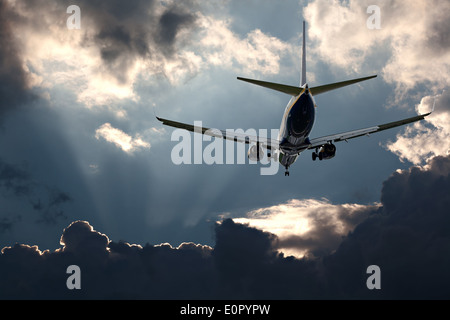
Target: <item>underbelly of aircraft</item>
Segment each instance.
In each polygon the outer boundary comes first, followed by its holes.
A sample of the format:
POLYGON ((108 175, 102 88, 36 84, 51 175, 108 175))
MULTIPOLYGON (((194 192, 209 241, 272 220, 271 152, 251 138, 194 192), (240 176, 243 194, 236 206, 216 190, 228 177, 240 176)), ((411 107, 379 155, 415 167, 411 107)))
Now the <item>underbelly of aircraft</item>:
POLYGON ((281 140, 280 145, 280 162, 283 166, 288 167, 297 159, 299 153, 307 148, 308 143, 308 137, 313 125, 315 116, 314 103, 310 95, 302 95, 296 102, 289 111, 286 121, 284 135, 281 140))
POLYGON ((287 167, 288 167, 293 164, 296 160, 298 156, 297 154, 295 155, 291 155, 281 152, 280 153, 279 158, 279 162, 282 166, 287 167))

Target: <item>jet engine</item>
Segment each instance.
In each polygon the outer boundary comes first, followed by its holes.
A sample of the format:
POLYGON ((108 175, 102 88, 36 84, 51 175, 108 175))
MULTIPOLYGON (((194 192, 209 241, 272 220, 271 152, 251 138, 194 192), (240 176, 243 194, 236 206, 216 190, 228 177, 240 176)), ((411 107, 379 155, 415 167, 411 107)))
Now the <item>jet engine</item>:
POLYGON ((330 143, 327 144, 321 147, 320 151, 317 153, 313 152, 312 157, 313 161, 315 161, 318 156, 319 160, 325 160, 330 159, 334 157, 336 152, 336 148, 334 144, 330 143))
POLYGON ((259 161, 263 158, 264 154, 264 151, 262 147, 258 145, 254 145, 250 147, 248 151, 248 158, 253 161, 259 161))

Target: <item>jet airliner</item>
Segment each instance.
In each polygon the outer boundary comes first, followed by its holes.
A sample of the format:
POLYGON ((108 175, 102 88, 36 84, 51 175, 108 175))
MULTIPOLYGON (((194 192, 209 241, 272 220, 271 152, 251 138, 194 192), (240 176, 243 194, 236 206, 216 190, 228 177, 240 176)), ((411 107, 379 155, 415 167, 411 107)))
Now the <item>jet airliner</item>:
POLYGON ((310 138, 309 135, 314 125, 316 104, 313 96, 377 77, 375 75, 318 86, 310 87, 306 81, 306 36, 305 23, 303 20, 302 65, 300 86, 293 86, 239 77, 237 79, 243 81, 287 94, 292 96, 286 108, 282 118, 278 139, 270 139, 265 137, 242 135, 235 132, 231 134, 224 130, 220 130, 220 135, 208 128, 195 126, 158 117, 155 117, 165 125, 222 138, 244 143, 251 144, 248 153, 249 160, 260 161, 264 154, 266 148, 268 158, 277 161, 286 168, 285 175, 289 177, 289 168, 301 153, 307 150, 312 150, 312 160, 322 160, 334 158, 336 151, 334 143, 368 135, 377 132, 422 120, 432 112, 392 122, 356 130, 314 138, 310 138))

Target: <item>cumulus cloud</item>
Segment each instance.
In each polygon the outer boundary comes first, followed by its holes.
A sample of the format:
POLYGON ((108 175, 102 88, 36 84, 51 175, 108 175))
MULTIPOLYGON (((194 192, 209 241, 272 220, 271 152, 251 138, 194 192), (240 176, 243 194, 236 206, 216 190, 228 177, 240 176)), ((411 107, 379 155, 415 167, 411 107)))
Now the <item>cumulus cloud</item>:
POLYGON ((93 227, 88 223, 84 221, 76 221, 72 223, 64 230, 60 240, 60 244, 63 245, 62 252, 74 252, 79 253, 84 251, 82 250, 91 250, 96 253, 98 253, 101 251, 105 251, 108 244, 110 242, 107 236, 95 231, 93 227))
POLYGON ((168 244, 139 246, 123 242, 113 242, 105 235, 97 231, 86 221, 75 221, 64 230, 60 241, 63 247, 52 252, 39 250, 38 246, 17 245, 3 248, 0 257, 0 269, 3 273, 0 277, 2 288, 0 294, 1 298, 61 298, 65 299, 80 298, 118 298, 143 299, 160 298, 165 299, 206 297, 210 286, 215 284, 208 282, 212 265, 210 247, 185 242, 176 248, 168 244), (66 272, 67 267, 74 264, 78 265, 82 273, 81 291, 67 289, 65 284, 68 276, 66 272))
MULTIPOLYGON (((303 215, 312 216, 315 211, 319 220, 327 220, 326 224, 316 222, 316 229, 336 233, 336 226, 353 226, 336 249, 324 254, 319 258, 303 258, 287 257, 278 251, 281 238, 272 233, 227 219, 215 224, 215 247, 185 242, 177 247, 166 244, 142 246, 121 241, 117 242, 96 230, 86 221, 75 221, 64 230, 60 242, 62 247, 53 252, 22 244, 3 248, 0 257, 0 297, 8 298, 106 299, 110 298, 135 299, 300 299, 304 298, 415 299, 449 299, 450 240, 448 208, 450 204, 450 157, 439 156, 430 160, 426 166, 396 172, 384 182, 379 206, 363 206, 333 205, 323 201, 312 203, 315 209, 303 215), (67 279, 66 268, 74 263, 81 268, 81 290, 68 290, 65 285, 67 279), (370 290, 366 288, 367 268, 371 265, 379 265, 381 272, 381 290, 370 290), (333 218, 325 217, 331 213, 335 214, 333 218)), ((285 205, 300 211, 305 202, 292 202, 285 205)), ((282 213, 280 207, 264 211, 282 213)))
POLYGON ((127 134, 119 129, 115 128, 109 123, 105 123, 96 130, 95 135, 96 139, 102 138, 108 142, 112 143, 125 152, 131 154, 140 149, 143 148, 149 149, 151 144, 145 141, 138 135, 133 138, 133 137, 127 134))
POLYGON ((292 199, 286 203, 250 211, 245 218, 240 218, 234 219, 235 222, 247 224, 251 226, 274 234, 278 237, 277 248, 286 255, 293 255, 297 257, 312 256, 321 256, 330 254, 336 250, 344 237, 360 223, 379 208, 378 204, 370 205, 348 204, 334 205, 325 199, 320 200, 310 199, 304 200, 292 199))
POLYGON ((447 2, 435 1, 425 5, 421 0, 408 2, 390 1, 377 3, 380 9, 381 29, 367 29, 367 20, 370 15, 366 10, 374 1, 355 1, 341 2, 333 0, 317 0, 308 4, 305 9, 304 14, 310 26, 308 35, 315 44, 313 51, 327 61, 342 68, 353 71, 360 71, 364 66, 365 60, 373 55, 373 49, 381 53, 386 49, 390 53, 389 60, 384 61, 383 78, 389 83, 396 84, 399 91, 412 89, 418 84, 426 83, 435 86, 448 85, 449 63, 449 50, 442 50, 449 46, 449 42, 446 29, 450 6, 447 2))
POLYGON ((426 160, 438 155, 448 155, 450 151, 450 92, 446 91, 435 96, 427 96, 421 99, 421 102, 416 107, 417 112, 421 114, 430 112, 434 106, 435 110, 427 119, 426 123, 420 122, 406 128, 404 133, 396 135, 396 141, 390 141, 386 144, 386 148, 399 156, 402 161, 409 161, 417 165, 421 164, 426 160))
POLYGON ((233 33, 230 27, 230 21, 210 18, 203 15, 199 22, 202 29, 202 35, 200 43, 203 47, 203 54, 207 63, 211 65, 218 65, 223 67, 239 69, 240 72, 249 73, 258 72, 264 74, 277 74, 280 69, 280 61, 282 56, 287 56, 293 53, 293 46, 276 38, 265 34, 259 29, 251 31, 244 39, 233 33))

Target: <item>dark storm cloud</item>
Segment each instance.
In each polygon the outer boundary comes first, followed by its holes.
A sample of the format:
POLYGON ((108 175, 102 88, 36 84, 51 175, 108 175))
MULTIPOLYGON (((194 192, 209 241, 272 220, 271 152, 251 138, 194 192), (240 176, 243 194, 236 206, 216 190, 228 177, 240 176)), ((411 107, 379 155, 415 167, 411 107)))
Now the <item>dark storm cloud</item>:
POLYGON ((174 248, 167 244, 154 246, 148 244, 143 247, 121 242, 108 242, 108 237, 96 231, 85 221, 76 221, 64 230, 61 240, 64 247, 54 252, 40 252, 38 248, 19 244, 4 248, 0 257, 0 272, 1 298, 100 298, 191 299, 272 297, 275 289, 278 297, 293 298, 312 294, 303 290, 299 295, 297 286, 311 288, 311 273, 314 273, 313 263, 281 258, 271 245, 274 236, 245 226, 236 224, 231 220, 225 220, 222 224, 216 226, 218 244, 216 248, 186 243, 174 248), (67 267, 73 264, 79 265, 82 273, 82 287, 79 292, 66 289, 67 267), (299 273, 292 279, 288 279, 295 273, 299 273), (248 240, 241 243, 236 240, 248 240))
POLYGON ((174 45, 176 36, 181 29, 191 26, 195 21, 195 16, 191 14, 186 13, 180 10, 174 6, 166 11, 160 18, 158 24, 158 32, 155 39, 158 44, 162 45, 163 51, 166 55, 171 55, 173 52, 173 45, 174 45))
POLYGON ((95 230, 86 221, 77 221, 69 225, 63 232, 60 242, 63 247, 53 252, 48 251, 40 252, 38 247, 18 244, 3 249, 0 258, 0 298, 89 298, 174 299, 291 299, 314 298, 367 298, 402 299, 413 298, 428 299, 433 298, 448 299, 450 282, 450 236, 448 208, 450 204, 450 157, 436 157, 430 161, 426 168, 413 167, 409 170, 395 173, 384 182, 382 192, 382 206, 376 211, 370 206, 370 216, 358 225, 344 240, 334 253, 325 255, 319 259, 298 259, 284 256, 276 251, 279 239, 274 235, 227 219, 215 225, 215 248, 185 242, 176 249, 168 244, 139 246, 120 241, 112 241, 105 235, 95 230), (77 264, 81 270, 81 290, 70 290, 66 289, 67 266, 77 264), (369 265, 379 265, 381 272, 381 290, 369 290, 366 286, 368 275, 366 271, 369 265))
MULTIPOLYGON (((20 166, 7 163, 0 158, 0 198, 12 198, 20 202, 28 203, 33 212, 37 214, 35 222, 50 224, 54 224, 57 220, 65 217, 62 207, 66 203, 72 201, 69 194, 54 187, 50 187, 32 178, 32 174, 26 169, 20 166)), ((14 223, 19 222, 22 215, 15 213, 13 218, 4 216, 8 214, 4 208, 0 213, 0 233, 11 229, 14 223)))
POLYGON ((94 36, 86 36, 84 45, 93 45, 99 47, 101 59, 118 80, 125 81, 124 74, 133 63, 136 58, 151 59, 160 59, 160 54, 167 58, 171 57, 175 51, 176 37, 179 32, 184 29, 191 29, 195 27, 196 16, 191 12, 194 2, 176 2, 160 10, 155 9, 161 4, 154 1, 147 1, 136 0, 127 2, 119 1, 76 1, 72 4, 78 5, 87 22, 88 34, 94 36))
POLYGON ((362 281, 368 276, 364 272, 366 267, 373 264, 378 265, 382 272, 382 290, 377 293, 377 297, 390 298, 449 298, 450 277, 447 270, 450 266, 450 217, 448 209, 450 202, 450 157, 439 157, 432 158, 426 170, 416 167, 392 175, 383 185, 381 200, 383 205, 378 214, 371 217, 359 225, 343 242, 335 254, 323 260, 331 286, 330 290, 342 293, 341 297, 371 297, 362 281))
POLYGON ((0 293, 1 298, 33 297, 56 298, 188 298, 208 297, 209 293, 216 294, 216 283, 214 283, 211 248, 192 244, 184 244, 177 248, 173 248, 169 245, 151 246, 136 246, 123 242, 110 242, 107 236, 96 231, 85 221, 76 221, 66 228, 61 238, 62 249, 51 253, 47 251, 40 253, 38 248, 24 245, 17 245, 3 249, 0 258, 0 284, 2 289, 0 293), (82 271, 82 289, 78 291, 71 291, 66 288, 67 266, 77 264, 82 271), (33 272, 29 272, 32 268, 26 263, 32 263, 33 272), (42 285, 52 290, 42 290, 42 285))
MULTIPOLYGON (((16 12, 7 12, 6 2, 2 0, 0 9, 2 18, 0 38, 2 43, 1 53, 2 65, 7 65, 6 69, 2 71, 5 75, 0 74, 0 80, 7 79, 11 80, 9 75, 15 76, 9 86, 23 87, 25 74, 21 68, 21 61, 16 54, 17 49, 10 32, 10 21, 19 26, 25 26, 35 32, 48 33, 49 28, 55 29, 55 25, 62 32, 82 32, 83 40, 78 45, 96 48, 106 70, 120 82, 128 81, 126 72, 133 66, 137 59, 170 59, 176 50, 176 38, 181 30, 191 30, 195 28, 196 16, 193 12, 197 6, 195 1, 175 1, 167 4, 152 0, 133 0, 129 1, 111 0, 102 0, 90 1, 86 0, 44 1, 18 1, 15 6, 16 12), (65 11, 71 5, 77 5, 80 9, 81 30, 67 30, 66 21, 71 14, 65 11)), ((20 99, 21 95, 14 95, 9 98, 13 102, 20 99)))
POLYGON ((14 15, 6 0, 0 0, 0 125, 7 113, 12 110, 30 101, 32 95, 28 90, 28 80, 25 72, 22 66, 22 63, 18 46, 13 36, 13 28, 9 21, 11 16, 14 15))
POLYGON ((212 254, 217 273, 219 286, 217 290, 218 298, 251 299, 295 299, 320 297, 320 292, 323 288, 318 276, 315 261, 298 260, 291 257, 285 258, 277 252, 276 247, 278 240, 275 235, 243 225, 235 223, 231 219, 223 220, 221 225, 216 225, 216 244, 212 254))

